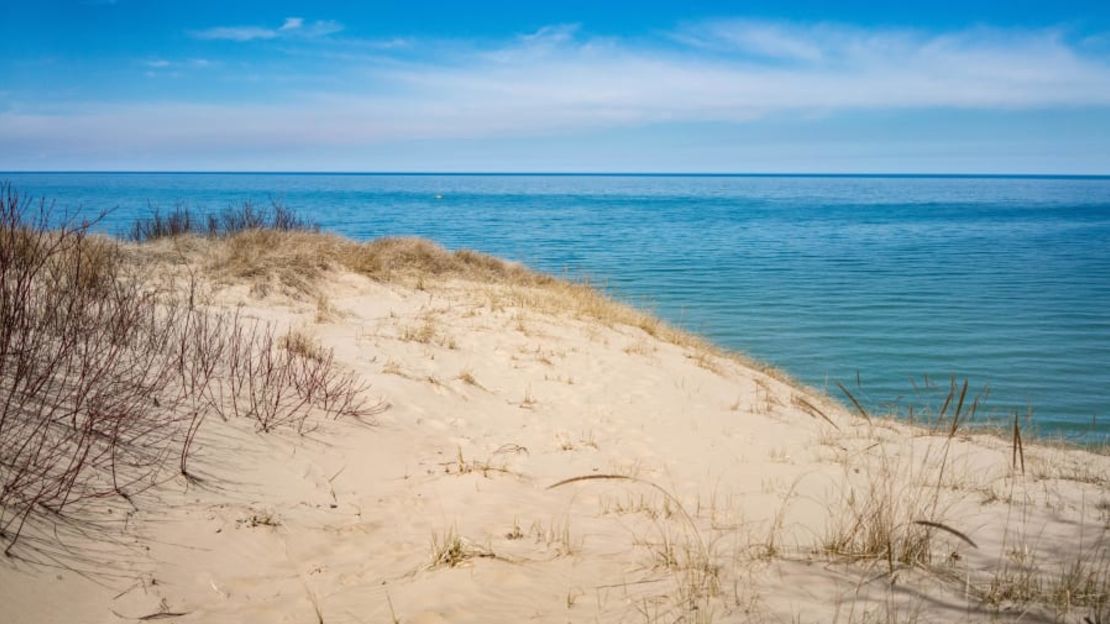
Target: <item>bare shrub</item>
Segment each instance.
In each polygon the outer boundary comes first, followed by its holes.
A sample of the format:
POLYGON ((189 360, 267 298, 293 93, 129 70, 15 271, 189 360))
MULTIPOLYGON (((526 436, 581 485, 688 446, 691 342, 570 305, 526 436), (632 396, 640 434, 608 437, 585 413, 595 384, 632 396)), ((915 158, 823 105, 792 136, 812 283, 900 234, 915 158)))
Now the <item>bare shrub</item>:
POLYGON ((149 478, 161 465, 177 432, 173 410, 150 410, 174 376, 174 368, 157 345, 169 344, 173 327, 159 321, 155 301, 125 274, 114 243, 87 235, 89 224, 64 219, 55 224, 53 210, 44 202, 31 204, 6 185, 0 193, 0 397, 0 534, 14 544, 32 511, 59 513, 87 499, 117 494, 126 498, 151 483, 149 478))
POLYGON ((151 214, 147 217, 133 222, 128 235, 131 241, 140 242, 201 232, 203 227, 201 220, 184 204, 178 204, 165 215, 155 206, 150 207, 151 214))
POLYGON ((232 206, 218 212, 206 214, 197 214, 185 204, 178 204, 165 215, 155 206, 151 206, 149 216, 133 221, 128 238, 135 242, 145 242, 185 235, 209 236, 214 238, 225 237, 252 230, 301 231, 318 231, 319 226, 303 218, 279 201, 272 199, 269 207, 260 208, 248 200, 237 206, 232 206))
POLYGON ((298 339, 276 339, 274 329, 267 325, 250 325, 235 317, 229 325, 227 371, 229 408, 231 415, 253 419, 261 431, 268 432, 278 427, 289 426, 301 433, 307 432, 306 422, 313 409, 318 409, 334 418, 343 416, 361 418, 372 416, 384 408, 382 404, 369 402, 364 396, 365 385, 354 374, 340 371, 335 365, 333 351, 298 339))
MULTIPOLYGON (((339 370, 330 351, 319 350, 311 356, 280 347, 271 327, 245 323, 236 313, 213 313, 196 304, 196 281, 184 293, 151 290, 136 267, 128 263, 117 242, 89 234, 90 223, 59 215, 45 201, 31 203, 7 185, 0 186, 0 534, 11 551, 28 521, 41 514, 74 517, 90 499, 118 496, 127 500, 174 473, 166 467, 176 461, 176 472, 191 478, 189 460, 204 421, 211 416, 245 415, 254 419, 262 432, 288 425, 303 433, 313 411, 332 416, 368 417, 383 407, 363 398, 364 385, 353 375, 339 370)), ((189 217, 178 215, 151 226, 151 233, 191 227, 189 217)), ((278 216, 276 221, 292 227, 289 216, 278 216)))

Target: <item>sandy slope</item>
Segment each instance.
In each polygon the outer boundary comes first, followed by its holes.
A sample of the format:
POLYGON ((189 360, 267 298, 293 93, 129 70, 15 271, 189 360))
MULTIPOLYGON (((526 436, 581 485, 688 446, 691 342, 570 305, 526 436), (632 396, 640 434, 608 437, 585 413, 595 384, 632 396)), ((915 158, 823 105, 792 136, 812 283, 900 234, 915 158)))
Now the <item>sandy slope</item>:
POLYGON ((0 620, 11 622, 122 622, 155 615, 176 622, 256 622, 785 621, 973 621, 1002 619, 1082 621, 1088 606, 1063 613, 1020 597, 1022 566, 1034 563, 1046 576, 1036 590, 1047 595, 1063 568, 1082 554, 1097 572, 1094 586, 1105 593, 1110 459, 1090 453, 1026 447, 1026 476, 1012 469, 1010 444, 958 433, 945 454, 947 435, 864 418, 732 360, 655 339, 640 329, 536 310, 504 288, 455 281, 410 287, 339 273, 323 288, 336 312, 320 316, 316 306, 275 296, 261 300, 238 286, 216 292, 216 305, 243 304, 247 313, 312 335, 371 383, 371 392, 389 406, 373 425, 329 420, 308 436, 256 433, 248 422, 208 423, 195 464, 206 479, 201 485, 174 481, 136 501, 137 510, 108 502, 99 526, 61 528, 65 550, 42 546, 61 568, 8 559, 0 564, 0 620), (930 535, 929 565, 908 566, 834 542, 833 534, 860 535, 877 523, 858 519, 868 502, 884 502, 888 535, 930 535), (911 525, 914 520, 936 520, 965 534, 978 548, 945 530, 911 525), (567 478, 606 475, 632 479, 593 479, 549 487, 567 478), (992 592, 1005 611, 979 601, 992 592))

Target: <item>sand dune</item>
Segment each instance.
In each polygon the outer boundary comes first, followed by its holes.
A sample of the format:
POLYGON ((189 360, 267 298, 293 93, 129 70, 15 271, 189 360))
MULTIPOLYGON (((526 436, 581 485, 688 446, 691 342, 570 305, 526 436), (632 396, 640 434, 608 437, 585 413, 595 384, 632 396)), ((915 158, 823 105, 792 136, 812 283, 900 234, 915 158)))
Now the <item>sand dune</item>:
POLYGON ((369 396, 382 407, 371 422, 319 419, 313 431, 260 433, 250 422, 212 419, 201 432, 192 464, 201 480, 171 479, 128 504, 106 499, 95 521, 57 524, 54 545, 0 562, 0 619, 13 622, 112 622, 160 619, 177 622, 742 622, 1083 621, 1107 621, 1110 458, 1088 451, 1025 443, 1020 468, 1008 439, 942 427, 913 427, 874 415, 866 417, 779 375, 628 315, 587 314, 573 292, 541 284, 477 281, 448 273, 387 280, 332 266, 310 277, 312 297, 212 272, 209 305, 273 323, 280 332, 333 351, 338 361, 369 384, 369 396))

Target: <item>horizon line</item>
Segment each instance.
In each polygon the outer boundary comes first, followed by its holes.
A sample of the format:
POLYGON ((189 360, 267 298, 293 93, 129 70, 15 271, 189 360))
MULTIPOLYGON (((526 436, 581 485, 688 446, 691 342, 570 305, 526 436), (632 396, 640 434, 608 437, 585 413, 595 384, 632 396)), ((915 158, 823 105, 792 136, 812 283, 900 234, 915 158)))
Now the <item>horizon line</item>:
POLYGON ((1110 173, 966 173, 950 172, 946 173, 926 172, 741 172, 595 171, 567 172, 545 171, 404 171, 355 171, 297 170, 134 170, 58 169, 54 170, 0 170, 0 176, 7 175, 45 174, 50 175, 83 174, 146 175, 290 175, 387 176, 545 177, 640 177, 769 178, 773 177, 814 178, 1033 178, 1110 179, 1110 173))

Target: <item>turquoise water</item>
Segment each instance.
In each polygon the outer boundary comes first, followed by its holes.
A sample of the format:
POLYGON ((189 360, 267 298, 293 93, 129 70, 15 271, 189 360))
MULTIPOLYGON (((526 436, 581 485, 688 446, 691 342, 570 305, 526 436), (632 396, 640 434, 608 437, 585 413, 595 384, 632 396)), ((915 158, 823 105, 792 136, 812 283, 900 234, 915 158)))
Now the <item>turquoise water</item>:
POLYGON ((360 239, 389 235, 420 235, 452 248, 467 247, 518 260, 553 273, 589 276, 623 298, 655 309, 663 317, 784 369, 809 384, 838 393, 833 381, 843 381, 874 409, 921 405, 924 375, 943 385, 951 375, 969 379, 973 389, 990 384, 986 414, 1001 418, 1032 410, 1039 431, 1095 443, 1110 436, 1110 178, 533 176, 213 174, 0 174, 24 192, 55 199, 60 207, 84 210, 115 209, 101 227, 118 232, 152 203, 167 208, 180 201, 205 211, 249 199, 262 203, 274 196, 329 229, 360 239))

